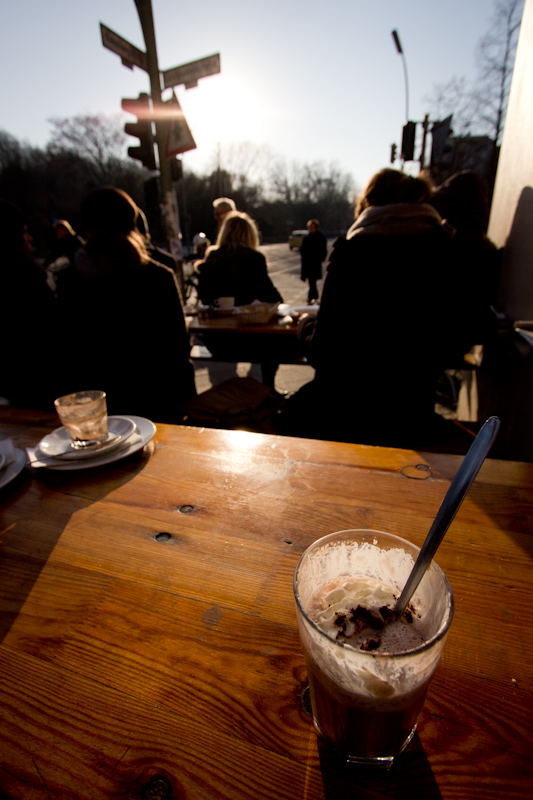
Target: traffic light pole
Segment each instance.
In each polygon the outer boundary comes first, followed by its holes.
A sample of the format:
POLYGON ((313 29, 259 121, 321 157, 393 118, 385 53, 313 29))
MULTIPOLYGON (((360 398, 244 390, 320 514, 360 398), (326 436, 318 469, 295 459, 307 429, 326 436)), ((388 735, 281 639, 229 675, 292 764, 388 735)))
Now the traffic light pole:
POLYGON ((134 0, 138 12, 146 48, 147 62, 153 109, 155 113, 156 141, 159 157, 160 182, 162 197, 160 198, 168 240, 170 244, 170 248, 178 263, 178 280, 183 295, 184 284, 182 268, 181 247, 178 210, 177 202, 173 185, 170 163, 166 156, 166 141, 168 125, 157 115, 161 108, 162 100, 161 86, 154 27, 151 0, 134 0))

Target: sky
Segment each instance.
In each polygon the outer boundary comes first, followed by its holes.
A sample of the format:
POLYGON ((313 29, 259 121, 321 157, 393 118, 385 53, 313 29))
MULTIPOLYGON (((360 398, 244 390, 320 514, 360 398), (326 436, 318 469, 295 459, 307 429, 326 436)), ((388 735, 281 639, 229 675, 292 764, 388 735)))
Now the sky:
MULTIPOLYGON (((397 53, 390 31, 398 30, 407 66, 410 120, 422 121, 435 87, 456 76, 475 77, 475 46, 488 28, 495 0, 272 0, 265 2, 258 0, 152 0, 160 71, 220 52, 222 73, 201 79, 196 88, 177 87, 176 93, 198 148, 183 155, 184 167, 203 174, 213 168, 218 150, 223 154, 229 142, 249 142, 285 162, 334 164, 361 188, 378 169, 390 165, 391 143, 399 144, 406 113, 406 90, 402 57, 397 53)), ((0 127, 20 140, 43 147, 50 137, 49 118, 89 114, 122 115, 122 120, 134 120, 121 112, 121 99, 149 91, 148 75, 140 69, 128 70, 117 55, 101 45, 100 21, 143 51, 144 42, 134 0, 2 0, 0 16, 0 127)))

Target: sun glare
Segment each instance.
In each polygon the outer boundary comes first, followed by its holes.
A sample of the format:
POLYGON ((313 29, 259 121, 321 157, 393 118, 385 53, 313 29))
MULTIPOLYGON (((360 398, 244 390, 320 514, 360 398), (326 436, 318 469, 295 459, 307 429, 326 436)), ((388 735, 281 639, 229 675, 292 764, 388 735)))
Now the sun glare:
POLYGON ((263 101, 264 95, 259 94, 243 79, 231 79, 218 76, 209 85, 209 79, 203 80, 197 88, 179 92, 179 99, 196 142, 199 147, 201 142, 210 143, 214 141, 222 143, 250 140, 261 142, 265 140, 266 128, 271 113, 263 101))

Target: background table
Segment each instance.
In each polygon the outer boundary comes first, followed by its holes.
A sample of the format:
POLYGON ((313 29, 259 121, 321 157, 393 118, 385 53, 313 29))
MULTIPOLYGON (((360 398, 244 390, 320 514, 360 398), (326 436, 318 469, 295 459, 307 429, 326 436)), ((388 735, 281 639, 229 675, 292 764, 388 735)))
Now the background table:
MULTIPOLYGON (((154 797, 146 791, 155 775, 167 779, 173 798, 277 799, 410 798, 460 800, 531 797, 533 770, 531 762, 533 649, 529 606, 533 589, 533 464, 487 461, 436 555, 455 592, 456 612, 443 657, 433 680, 413 744, 389 775, 372 775, 339 766, 318 742, 305 703, 306 671, 298 640, 291 579, 299 556, 312 541, 332 531, 353 527, 382 528, 421 544, 459 463, 460 457, 234 432, 159 425, 155 439, 139 454, 107 466, 78 472, 26 471, 0 491, 0 686, 0 796, 22 800, 154 797)), ((57 424, 53 415, 0 409, 0 436, 11 435, 18 446, 33 444, 57 424)))

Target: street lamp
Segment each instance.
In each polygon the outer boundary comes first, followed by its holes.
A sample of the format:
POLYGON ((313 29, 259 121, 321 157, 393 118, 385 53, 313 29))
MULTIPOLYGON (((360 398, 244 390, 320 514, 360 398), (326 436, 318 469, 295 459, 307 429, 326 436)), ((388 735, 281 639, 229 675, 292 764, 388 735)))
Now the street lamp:
POLYGON ((403 65, 405 81, 406 109, 406 114, 405 118, 407 123, 409 120, 409 101, 408 80, 406 60, 403 51, 397 30, 393 30, 392 35, 397 51, 402 57, 402 61, 403 65))

